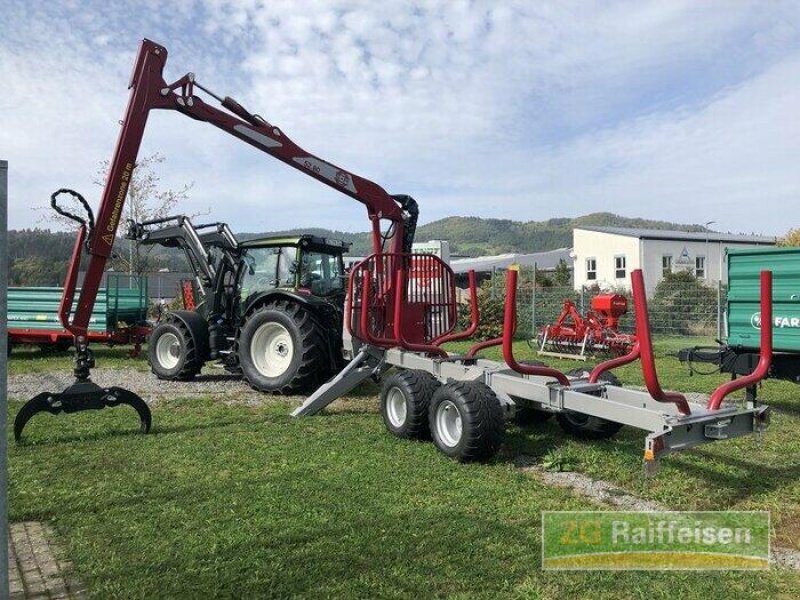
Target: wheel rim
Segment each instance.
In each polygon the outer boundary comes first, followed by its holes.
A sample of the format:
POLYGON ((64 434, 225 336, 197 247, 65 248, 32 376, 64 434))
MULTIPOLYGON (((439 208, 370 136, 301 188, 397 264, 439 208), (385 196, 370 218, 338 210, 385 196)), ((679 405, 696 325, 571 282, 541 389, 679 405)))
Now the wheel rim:
POLYGON ((577 427, 586 427, 589 421, 589 416, 584 414, 566 411, 562 414, 564 418, 573 425, 577 427))
POLYGON ((463 430, 463 424, 461 414, 457 406, 451 401, 445 400, 437 407, 436 418, 436 424, 438 435, 442 443, 448 447, 456 447, 462 438, 463 430))
POLYGON ((260 326, 253 336, 250 348, 251 359, 259 373, 266 377, 271 378, 279 377, 290 367, 294 354, 294 345, 289 331, 281 324, 274 322, 268 322, 260 326))
POLYGON ((160 336, 156 344, 156 354, 159 364, 164 368, 169 370, 175 368, 179 363, 181 355, 181 342, 177 335, 171 332, 167 332, 160 336))
POLYGON ((405 424, 407 416, 407 405, 405 397, 402 391, 398 387, 393 387, 388 391, 386 402, 386 411, 387 417, 392 426, 399 428, 405 424))

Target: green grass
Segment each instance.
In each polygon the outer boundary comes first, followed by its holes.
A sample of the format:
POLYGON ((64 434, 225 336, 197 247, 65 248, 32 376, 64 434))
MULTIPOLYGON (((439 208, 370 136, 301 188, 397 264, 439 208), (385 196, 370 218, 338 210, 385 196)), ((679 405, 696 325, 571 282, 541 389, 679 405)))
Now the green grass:
MULTIPOLYGON (((756 576, 745 573, 589 573, 542 572, 540 568, 540 510, 593 509, 591 502, 547 486, 512 466, 519 454, 550 461, 615 483, 676 509, 731 508, 772 510, 777 543, 796 546, 800 526, 800 446, 796 434, 800 421, 796 385, 768 381, 761 393, 778 410, 762 445, 749 438, 715 444, 666 458, 656 479, 646 481, 640 472, 644 433, 625 427, 613 441, 581 442, 564 436, 554 422, 524 430, 510 426, 502 452, 487 465, 460 465, 445 458, 429 444, 402 441, 387 435, 377 414, 374 385, 316 418, 290 419, 286 405, 279 399, 257 408, 223 406, 212 398, 162 403, 153 409, 154 433, 146 436, 132 433, 137 419, 127 408, 55 417, 40 415, 26 427, 24 445, 10 444, 10 520, 45 519, 53 522, 78 574, 94 597, 408 597, 659 598, 743 597, 799 597, 800 574, 776 569, 756 576)), ((675 359, 663 358, 658 365, 664 386, 689 391, 711 391, 721 377, 689 377, 675 359)), ((661 355, 696 341, 668 338, 657 343, 661 355)), ((641 376, 631 367, 618 370, 625 384, 641 385, 641 376)), ((69 357, 47 358, 55 368, 69 368, 69 357)), ((108 356, 97 365, 126 364, 127 358, 108 356)), ((523 342, 516 347, 522 359, 534 357, 523 342)), ((12 373, 29 372, 16 366, 19 355, 10 360, 12 373)), ((565 370, 581 363, 552 361, 565 370)), ((21 403, 9 407, 12 418, 21 403)))
MULTIPOLYGON (((539 457, 555 450, 574 470, 618 484, 642 497, 661 502, 672 508, 681 510, 720 509, 771 510, 778 544, 800 549, 800 390, 800 386, 788 382, 766 381, 760 389, 761 400, 774 408, 770 427, 760 442, 752 436, 707 445, 663 458, 657 476, 649 480, 642 477, 641 464, 645 432, 626 427, 612 440, 589 443, 564 436, 555 424, 549 423, 541 428, 542 437, 508 436, 509 451, 539 457)), ((659 377, 663 387, 680 391, 709 393, 728 377, 719 374, 689 377, 687 367, 669 355, 681 348, 697 344, 711 344, 712 340, 667 337, 658 339, 655 344, 659 377)), ((539 357, 522 341, 514 347, 520 358, 538 358, 562 370, 586 366, 590 367, 594 363, 539 357)), ((615 371, 625 385, 643 386, 644 382, 637 362, 615 371)), ((484 354, 488 358, 499 358, 499 350, 492 349, 484 354)))

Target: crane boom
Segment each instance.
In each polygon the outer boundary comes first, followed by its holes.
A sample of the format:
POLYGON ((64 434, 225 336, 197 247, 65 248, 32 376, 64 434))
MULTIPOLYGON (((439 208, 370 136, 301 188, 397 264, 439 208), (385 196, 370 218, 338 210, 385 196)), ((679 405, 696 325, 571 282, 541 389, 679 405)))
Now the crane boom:
MULTIPOLYGON (((206 122, 365 205, 372 224, 373 251, 382 253, 384 241, 392 240, 388 252, 410 252, 418 212, 415 201, 407 196, 392 196, 376 183, 345 170, 308 152, 296 144, 280 129, 248 111, 230 97, 221 98, 198 84, 193 73, 188 73, 170 85, 165 82, 163 72, 167 57, 166 48, 145 38, 141 43, 129 86, 131 94, 103 192, 94 229, 88 233, 88 250, 90 258, 74 317, 63 325, 77 337, 85 337, 104 268, 112 249, 138 153, 150 111, 156 109, 175 110, 195 120, 206 122), (196 87, 220 101, 225 111, 211 105, 195 94, 196 87), (380 220, 390 220, 389 234, 385 239, 381 234, 380 220)), ((65 286, 65 300, 73 296, 66 293, 69 286, 65 286)))

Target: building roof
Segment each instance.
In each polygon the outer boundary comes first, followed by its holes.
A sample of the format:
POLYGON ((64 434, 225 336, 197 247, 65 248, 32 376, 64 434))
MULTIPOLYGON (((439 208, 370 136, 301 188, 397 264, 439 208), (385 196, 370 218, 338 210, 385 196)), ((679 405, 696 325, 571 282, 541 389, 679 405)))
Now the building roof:
POLYGON ((760 245, 773 245, 778 241, 775 237, 751 235, 711 232, 688 232, 672 230, 664 230, 637 228, 631 228, 607 226, 581 226, 574 229, 598 232, 644 239, 686 241, 736 243, 760 245))
POLYGON ((572 267, 571 248, 560 248, 552 251, 529 254, 519 254, 513 253, 491 256, 457 259, 451 260, 450 265, 455 273, 465 273, 472 269, 478 272, 485 272, 497 269, 504 269, 513 264, 518 264, 524 266, 532 266, 536 264, 537 268, 544 270, 555 269, 560 260, 564 260, 570 269, 572 267))

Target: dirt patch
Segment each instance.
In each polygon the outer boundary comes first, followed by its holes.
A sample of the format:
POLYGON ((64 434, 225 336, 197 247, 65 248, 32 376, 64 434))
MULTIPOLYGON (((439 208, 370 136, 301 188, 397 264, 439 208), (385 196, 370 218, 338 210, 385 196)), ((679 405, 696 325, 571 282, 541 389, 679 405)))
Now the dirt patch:
MULTIPOLYGON (((547 485, 567 489, 578 495, 602 504, 624 510, 637 511, 665 511, 670 509, 660 503, 640 498, 606 481, 597 480, 580 473, 567 471, 561 472, 549 471, 538 464, 535 458, 526 456, 519 456, 515 461, 515 465, 521 470, 532 475, 547 485)), ((771 550, 771 564, 777 567, 800 570, 800 551, 782 546, 773 543, 771 550)), ((793 535, 800 527, 800 523, 789 524, 789 535, 793 535)), ((782 534, 777 539, 778 543, 787 534, 782 524, 782 534)))

